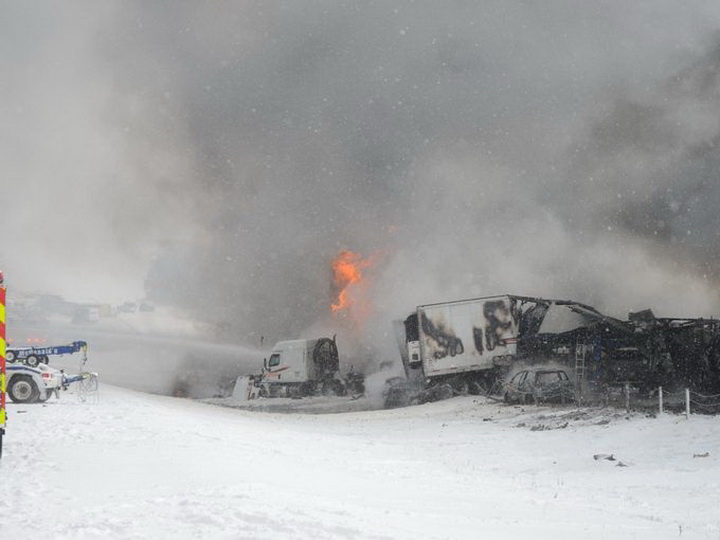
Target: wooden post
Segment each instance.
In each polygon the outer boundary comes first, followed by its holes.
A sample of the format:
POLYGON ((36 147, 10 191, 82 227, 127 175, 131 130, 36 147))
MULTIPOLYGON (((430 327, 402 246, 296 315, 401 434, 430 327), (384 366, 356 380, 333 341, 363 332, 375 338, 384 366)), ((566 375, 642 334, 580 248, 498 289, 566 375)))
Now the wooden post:
POLYGON ((625 398, 626 412, 630 412, 630 387, 629 383, 625 383, 624 388, 625 398))
POLYGON ((663 389, 661 385, 658 389, 659 407, 659 414, 663 415, 663 389))
POLYGON ((689 419, 690 415, 690 392, 689 388, 686 388, 685 390, 686 414, 686 418, 689 419))

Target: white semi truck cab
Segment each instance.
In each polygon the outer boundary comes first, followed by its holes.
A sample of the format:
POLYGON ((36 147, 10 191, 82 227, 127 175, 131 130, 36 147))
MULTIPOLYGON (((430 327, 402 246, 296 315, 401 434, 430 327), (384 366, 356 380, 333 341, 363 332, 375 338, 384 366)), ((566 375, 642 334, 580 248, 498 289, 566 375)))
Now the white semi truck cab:
POLYGON ((262 379, 260 384, 261 394, 269 396, 286 396, 291 397, 312 395, 318 392, 325 394, 337 394, 342 392, 342 382, 338 379, 339 365, 339 358, 335 338, 305 339, 281 341, 274 346, 269 357, 265 359, 262 379))

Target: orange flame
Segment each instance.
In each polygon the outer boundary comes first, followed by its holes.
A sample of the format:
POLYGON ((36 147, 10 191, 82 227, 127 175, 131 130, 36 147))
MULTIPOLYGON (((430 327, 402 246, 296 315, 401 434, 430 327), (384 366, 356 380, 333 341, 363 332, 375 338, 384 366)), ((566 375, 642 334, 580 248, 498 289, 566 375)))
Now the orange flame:
POLYGON ((363 282, 362 269, 369 267, 371 263, 370 259, 364 260, 360 255, 348 250, 340 252, 332 264, 333 272, 333 282, 337 297, 331 306, 332 312, 337 312, 341 310, 346 309, 353 303, 350 293, 350 286, 363 282))

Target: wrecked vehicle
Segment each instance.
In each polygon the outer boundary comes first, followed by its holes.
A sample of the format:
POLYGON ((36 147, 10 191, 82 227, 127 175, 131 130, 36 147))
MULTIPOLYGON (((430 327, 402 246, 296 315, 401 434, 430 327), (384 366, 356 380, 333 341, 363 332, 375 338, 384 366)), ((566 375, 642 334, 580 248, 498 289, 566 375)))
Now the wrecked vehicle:
POLYGON ((627 321, 607 316, 590 306, 572 301, 509 295, 503 295, 420 306, 406 319, 393 324, 408 382, 426 390, 442 384, 450 384, 456 393, 476 393, 494 387, 517 365, 561 365, 574 381, 576 398, 602 394, 609 388, 628 384, 643 391, 659 387, 688 387, 696 391, 720 392, 720 321, 704 319, 656 318, 650 310, 630 314, 627 321))
POLYGON ((345 385, 338 379, 339 359, 335 338, 327 338, 291 340, 278 342, 273 348, 269 358, 264 360, 261 377, 253 379, 253 384, 259 388, 258 395, 265 397, 302 397, 320 393, 324 395, 343 395, 345 385))
MULTIPOLYGON (((686 387, 696 391, 703 391, 713 394, 720 393, 720 321, 715 319, 693 318, 656 318, 650 309, 630 314, 628 324, 632 329, 635 345, 641 351, 634 363, 634 372, 643 372, 647 366, 652 370, 652 380, 656 386, 661 385, 668 387, 686 387)), ((609 369, 620 370, 623 366, 617 362, 610 362, 609 369)))
POLYGON ((458 394, 475 394, 488 392, 520 359, 530 364, 550 361, 560 357, 583 370, 587 346, 586 329, 597 321, 608 321, 606 317, 593 308, 576 302, 509 295, 495 296, 418 306, 415 311, 403 321, 394 322, 395 332, 407 378, 425 390, 447 383, 458 394))
POLYGON ((407 378, 411 381, 420 377, 424 379, 423 386, 427 388, 441 384, 448 384, 458 393, 480 393, 490 387, 495 368, 510 365, 517 355, 517 341, 520 321, 517 304, 513 297, 506 295, 418 306, 415 311, 403 321, 394 323, 407 378))
POLYGON ((342 393, 342 384, 337 377, 339 369, 339 356, 334 336, 333 339, 326 338, 293 340, 278 342, 273 348, 269 360, 264 361, 260 392, 260 396, 281 396, 288 397, 313 395, 318 392, 326 395, 342 393))
POLYGON ((610 388, 628 385, 642 392, 648 392, 660 386, 671 388, 687 387, 694 390, 715 393, 720 391, 720 321, 701 319, 656 318, 650 309, 630 314, 625 322, 602 314, 593 308, 572 302, 531 299, 535 306, 530 312, 523 309, 523 318, 534 311, 543 316, 535 331, 532 325, 522 324, 518 342, 518 359, 530 364, 553 362, 562 365, 575 374, 576 394, 591 396, 604 393, 610 388), (566 309, 565 317, 556 317, 558 308, 566 309))
POLYGON ((562 369, 533 368, 519 371, 506 383, 503 389, 503 399, 505 403, 536 404, 543 402, 558 402, 562 404, 573 401, 575 396, 574 384, 566 372, 562 369))
MULTIPOLYGON (((553 363, 568 367, 574 375, 576 393, 588 392, 588 382, 595 387, 627 381, 627 368, 634 364, 627 358, 633 355, 648 363, 647 355, 643 355, 631 325, 603 314, 591 307, 577 302, 512 295, 503 295, 421 306, 403 322, 395 325, 403 363, 409 381, 421 380, 421 387, 427 390, 442 384, 449 384, 457 394, 491 392, 518 362, 528 365, 553 363)), ((653 370, 643 366, 643 373, 653 370)))

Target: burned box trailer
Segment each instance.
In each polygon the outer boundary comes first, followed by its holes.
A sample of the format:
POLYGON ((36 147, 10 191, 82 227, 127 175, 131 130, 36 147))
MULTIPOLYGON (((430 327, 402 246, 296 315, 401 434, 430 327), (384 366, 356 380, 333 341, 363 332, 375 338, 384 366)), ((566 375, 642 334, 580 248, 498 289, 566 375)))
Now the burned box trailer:
POLYGON ((622 355, 631 356, 642 364, 648 361, 629 324, 604 315, 592 307, 577 302, 512 295, 501 295, 419 306, 405 321, 396 322, 396 333, 407 378, 417 386, 427 388, 446 383, 457 392, 478 392, 489 388, 519 361, 529 364, 557 363, 569 367, 579 389, 591 376, 593 384, 606 382, 615 375, 628 376, 626 367, 638 363, 621 360, 622 355), (617 359, 621 365, 613 370, 609 367, 617 359))
POLYGON ((422 385, 426 387, 448 382, 457 392, 479 392, 490 384, 493 370, 510 364, 516 358, 520 315, 516 300, 508 295, 498 296, 418 306, 415 311, 401 323, 396 323, 396 334, 401 337, 399 344, 407 378, 412 381, 422 380, 422 385))
POLYGON ((587 397, 602 393, 610 387, 628 384, 641 390, 652 390, 658 387, 689 387, 695 391, 720 392, 720 321, 713 319, 656 318, 650 310, 630 314, 627 321, 607 316, 590 306, 572 301, 510 295, 504 295, 420 306, 406 320, 396 322, 396 333, 408 381, 424 390, 447 382, 456 392, 477 391, 487 387, 506 375, 518 361, 526 365, 553 364, 565 367, 573 376, 578 396, 587 397))

